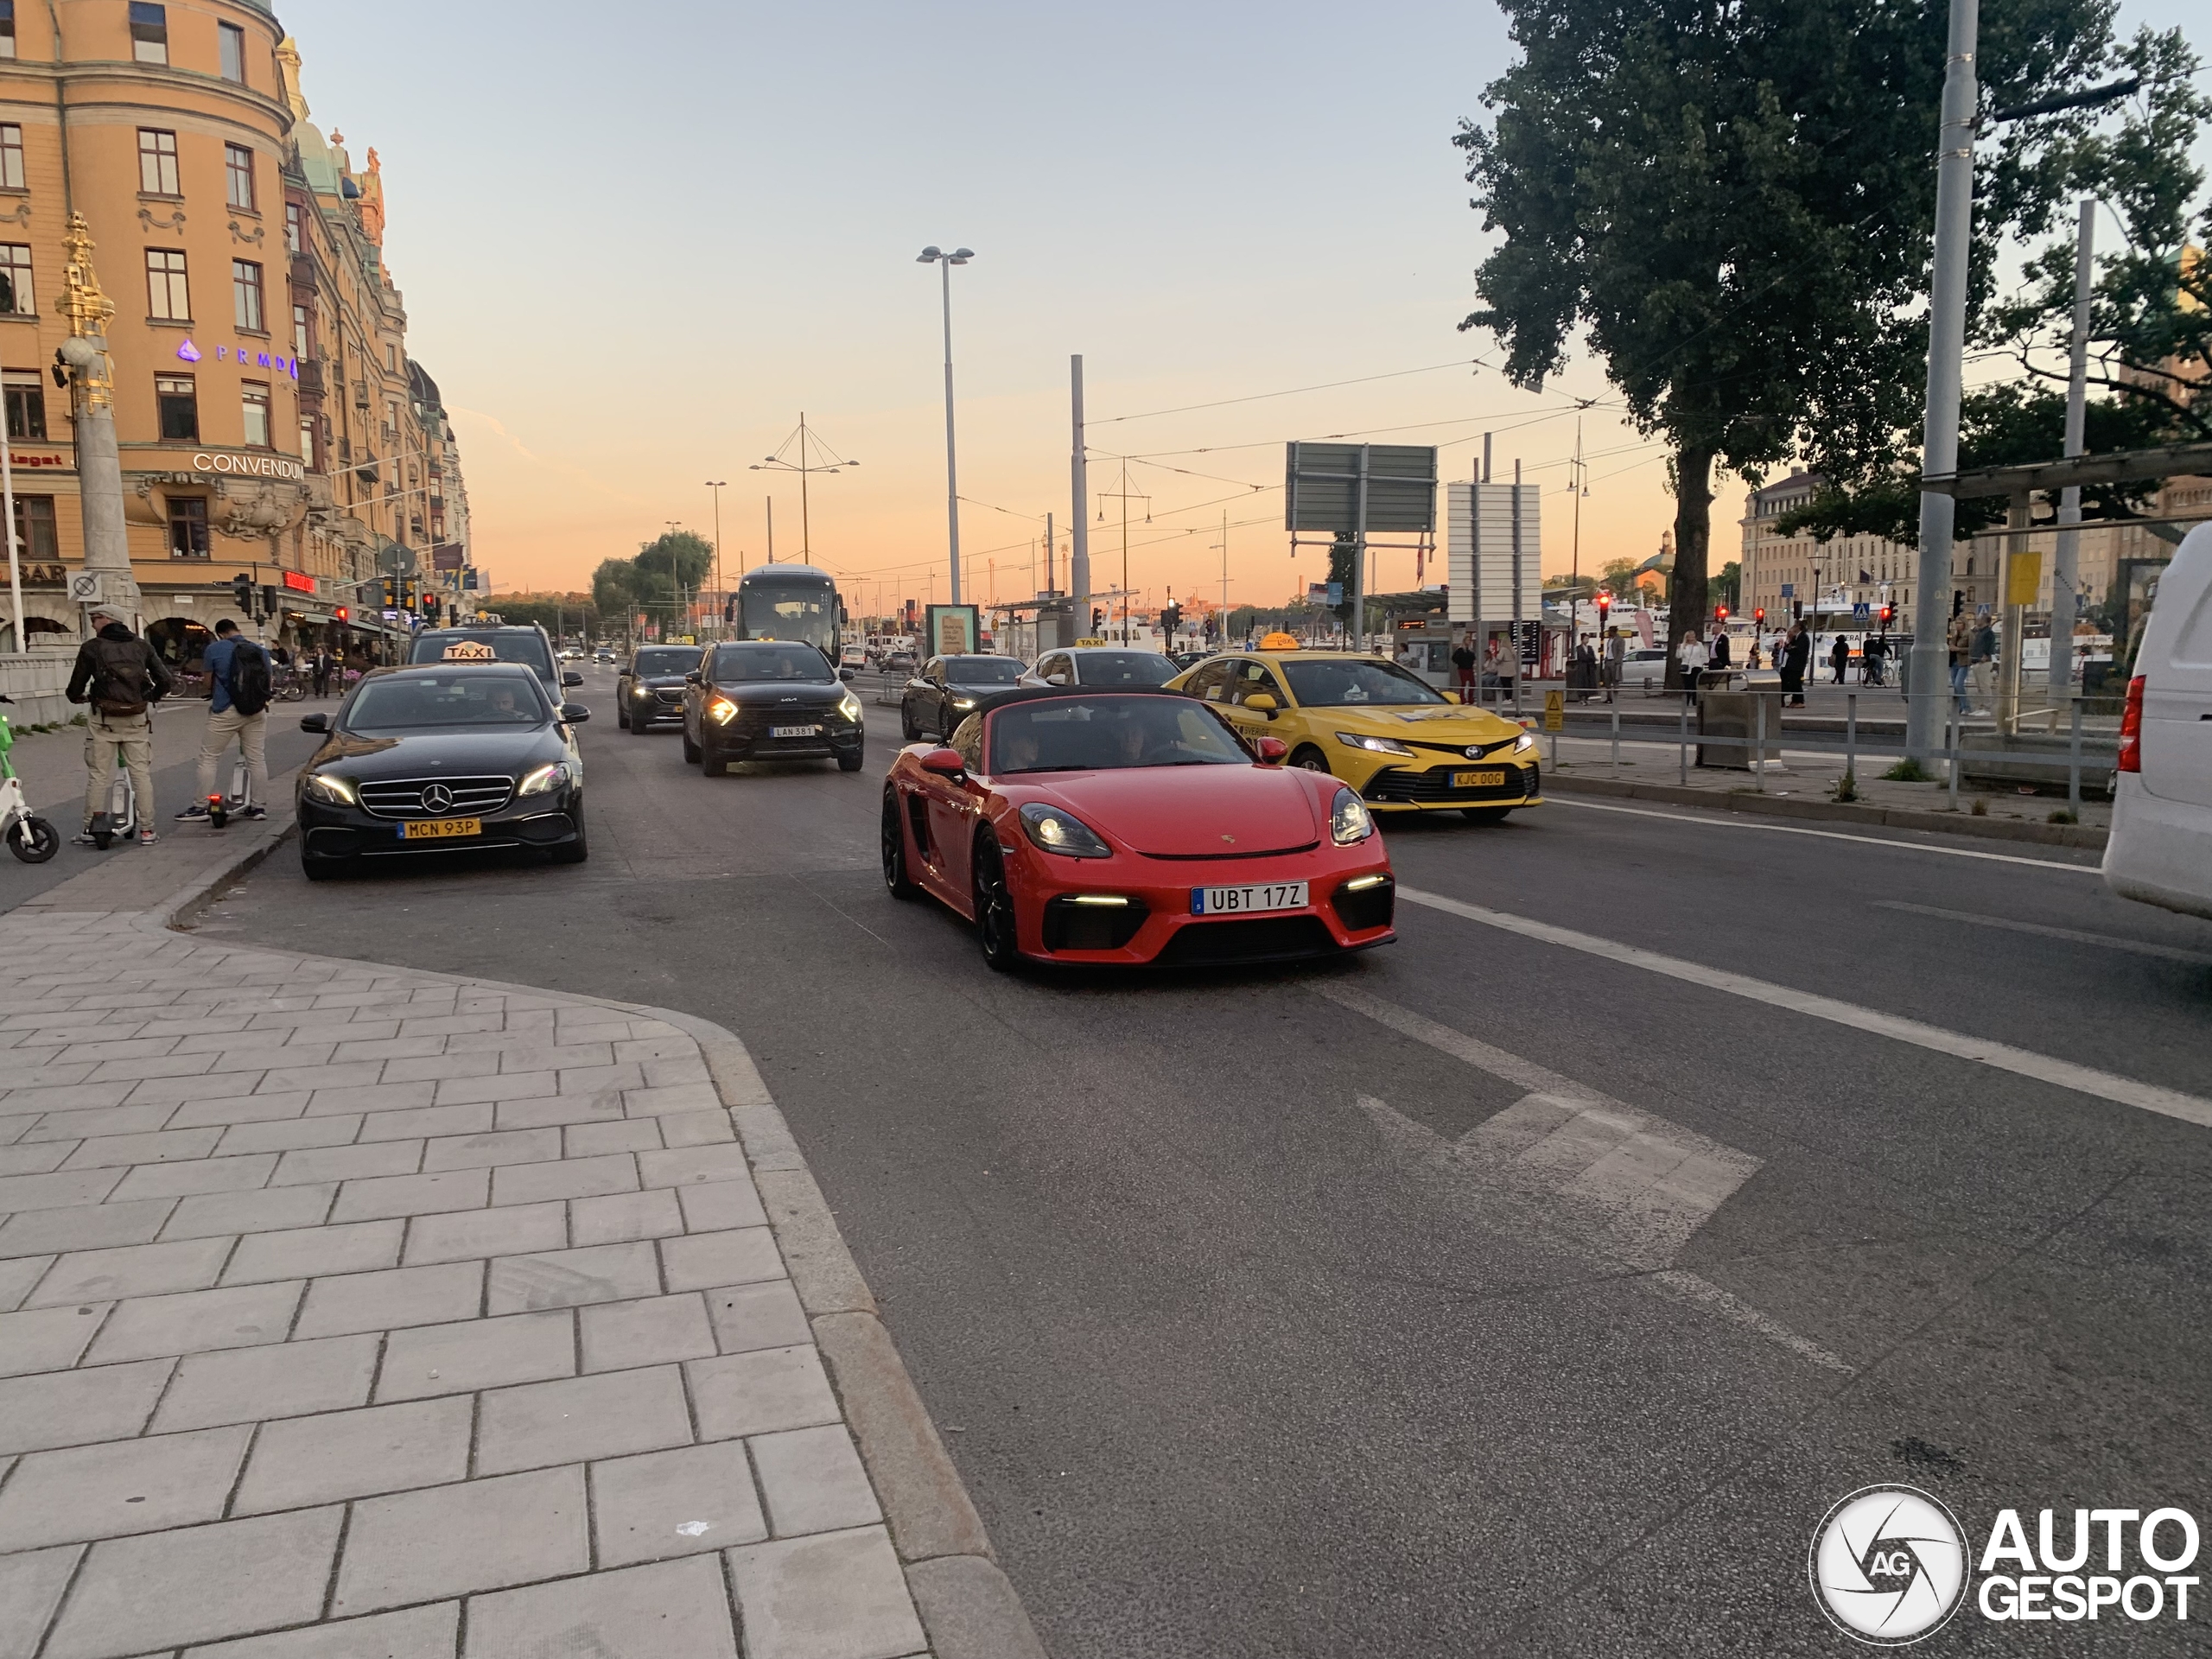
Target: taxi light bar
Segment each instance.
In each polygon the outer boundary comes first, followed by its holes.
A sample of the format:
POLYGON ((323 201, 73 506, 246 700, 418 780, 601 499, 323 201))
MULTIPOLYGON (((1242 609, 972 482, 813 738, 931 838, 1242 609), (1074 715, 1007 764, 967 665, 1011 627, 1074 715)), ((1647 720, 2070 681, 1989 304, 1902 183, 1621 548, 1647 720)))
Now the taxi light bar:
POLYGON ((1127 907, 1130 901, 1125 895, 1073 895, 1069 898, 1068 902, 1080 906, 1127 907))

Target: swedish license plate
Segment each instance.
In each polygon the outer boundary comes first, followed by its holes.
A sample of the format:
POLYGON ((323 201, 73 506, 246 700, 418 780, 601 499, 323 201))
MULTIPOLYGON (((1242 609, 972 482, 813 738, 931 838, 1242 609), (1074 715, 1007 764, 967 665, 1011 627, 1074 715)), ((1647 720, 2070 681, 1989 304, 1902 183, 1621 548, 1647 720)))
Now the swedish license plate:
POLYGON ((423 821, 406 823, 397 826, 399 838, 406 841, 435 840, 480 836, 482 832, 481 819, 474 817, 423 821))
POLYGON ((1452 785, 1455 789, 1464 789, 1486 787, 1503 787, 1506 782, 1506 773, 1503 770, 1459 771, 1453 774, 1452 785))
POLYGON ((777 726, 770 728, 770 734, 772 739, 794 739, 811 737, 818 734, 820 728, 817 724, 777 726))
POLYGON ((1191 911, 1192 915, 1236 914, 1300 909, 1308 906, 1308 883, 1302 881, 1285 883, 1221 887, 1198 887, 1192 889, 1191 911))

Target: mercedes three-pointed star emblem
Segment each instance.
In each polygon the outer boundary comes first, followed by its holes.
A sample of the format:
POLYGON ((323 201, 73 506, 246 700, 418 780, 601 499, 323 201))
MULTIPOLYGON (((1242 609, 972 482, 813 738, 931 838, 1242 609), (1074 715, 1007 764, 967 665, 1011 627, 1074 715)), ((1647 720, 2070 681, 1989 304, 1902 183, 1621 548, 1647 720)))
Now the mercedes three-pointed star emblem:
POLYGON ((450 810, 454 801, 451 792, 443 784, 434 783, 424 788, 422 796, 422 804, 426 810, 435 813, 443 813, 450 810))

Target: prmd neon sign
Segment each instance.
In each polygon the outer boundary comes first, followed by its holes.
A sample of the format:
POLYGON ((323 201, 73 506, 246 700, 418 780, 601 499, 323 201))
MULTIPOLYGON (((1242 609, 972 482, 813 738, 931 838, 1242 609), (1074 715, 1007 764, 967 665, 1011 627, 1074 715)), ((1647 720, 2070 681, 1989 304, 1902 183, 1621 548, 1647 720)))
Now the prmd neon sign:
MULTIPOLYGON (((216 362, 235 361, 241 368, 254 367, 286 374, 296 382, 299 377, 299 360, 296 356, 290 357, 244 346, 219 345, 214 348, 216 362)), ((177 348, 176 356, 182 361, 196 364, 204 360, 204 353, 188 337, 177 348)))

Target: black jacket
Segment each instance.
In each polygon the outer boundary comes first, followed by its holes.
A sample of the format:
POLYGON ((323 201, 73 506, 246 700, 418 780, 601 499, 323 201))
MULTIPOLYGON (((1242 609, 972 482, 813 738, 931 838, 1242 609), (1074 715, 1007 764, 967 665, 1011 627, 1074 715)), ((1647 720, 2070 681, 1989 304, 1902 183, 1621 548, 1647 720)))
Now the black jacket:
POLYGON ((143 667, 148 687, 149 705, 169 694, 175 683, 156 652, 121 623, 112 620, 79 646, 64 695, 73 703, 86 702, 96 692, 98 677, 119 666, 143 667))
POLYGON ((1812 650, 1809 635, 1802 632, 1786 643, 1784 669, 1802 675, 1809 662, 1812 650))

